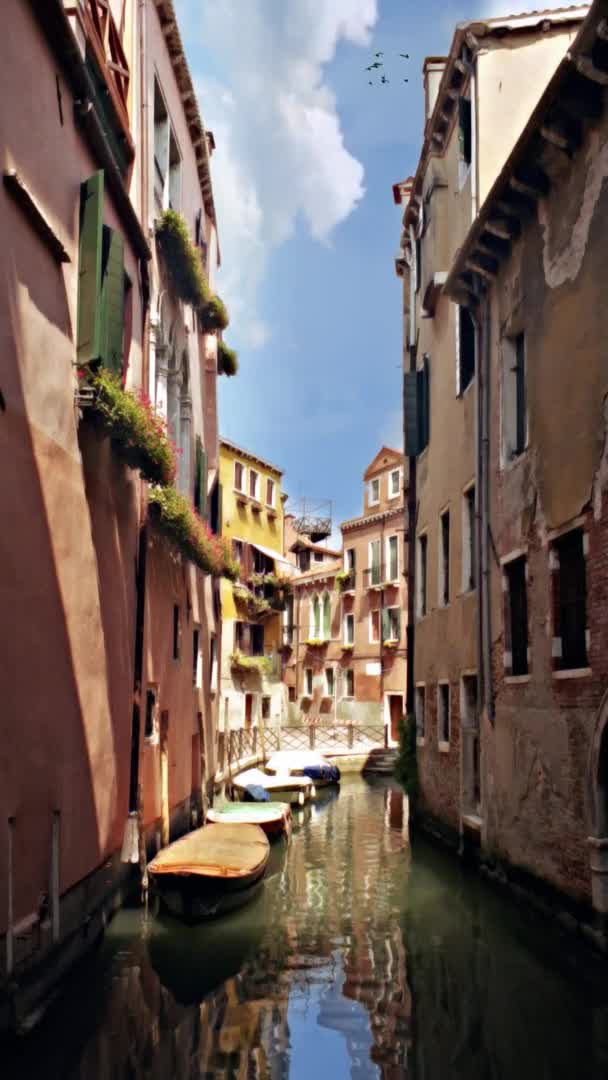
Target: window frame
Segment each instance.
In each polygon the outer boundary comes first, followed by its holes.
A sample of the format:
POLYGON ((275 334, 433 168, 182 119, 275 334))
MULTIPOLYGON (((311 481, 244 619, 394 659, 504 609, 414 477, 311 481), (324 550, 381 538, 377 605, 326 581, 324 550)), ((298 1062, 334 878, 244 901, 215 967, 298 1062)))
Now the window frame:
POLYGON ((368 491, 368 506, 375 506, 379 505, 381 492, 380 485, 380 476, 376 477, 372 477, 369 482, 368 491), (377 485, 378 494, 376 498, 373 497, 373 488, 376 483, 377 485))
POLYGON ((303 696, 312 698, 313 694, 313 683, 314 675, 313 668, 307 667, 303 670, 304 680, 303 696))
POLYGON ((343 615, 343 641, 345 645, 354 645, 354 637, 355 627, 354 612, 345 612, 343 615), (347 629, 348 625, 352 625, 352 634, 349 636, 347 629))
MULTIPOLYGON (((384 607, 383 611, 385 612, 390 622, 392 622, 390 612, 397 612, 398 633, 397 636, 393 636, 392 632, 390 636, 383 640, 398 644, 400 642, 402 629, 401 622, 401 607, 397 604, 392 604, 384 607)), ((393 628, 391 627, 391 632, 393 628)))
POLYGON ((451 744, 451 685, 448 679, 440 679, 437 683, 436 693, 437 703, 437 741, 439 752, 449 752, 451 744), (447 719, 447 740, 443 737, 445 734, 445 726, 443 721, 447 719), (443 713, 443 706, 445 702, 447 705, 447 717, 443 713))
POLYGON ((439 514, 438 545, 438 607, 447 608, 450 603, 451 589, 450 557, 451 551, 451 522, 450 507, 446 506, 439 514), (447 552, 445 548, 445 535, 444 522, 447 518, 447 552))
POLYGON ((250 467, 248 470, 249 476, 248 493, 250 498, 255 502, 259 502, 260 484, 260 475, 258 471, 250 467), (252 492, 252 480, 254 491, 252 492))
POLYGON ((382 545, 381 538, 376 538, 368 541, 368 560, 369 584, 373 586, 380 586, 382 583, 382 545), (377 545, 378 557, 377 562, 375 565, 372 552, 377 545), (374 569, 377 569, 377 580, 374 580, 374 569))
POLYGON ((343 698, 349 700, 354 700, 355 695, 354 690, 354 669, 349 667, 344 669, 344 681, 345 693, 343 693, 343 698), (349 685, 348 687, 349 680, 352 681, 352 693, 349 693, 349 685))
POLYGON ((416 542, 416 618, 420 620, 426 617, 429 612, 428 601, 428 530, 424 530, 417 535, 416 542))
POLYGON ((246 475, 247 471, 246 466, 241 462, 235 459, 234 463, 233 478, 234 491, 239 494, 245 495, 247 491, 246 475), (240 488, 237 484, 237 468, 241 469, 242 481, 242 485, 240 488))
POLYGON ((416 729, 416 742, 417 746, 425 746, 426 724, 426 683, 416 683, 414 690, 414 713, 416 729), (419 708, 422 701, 422 709, 419 708))
POLYGON ((145 745, 156 745, 159 740, 159 735, 160 727, 159 723, 160 711, 160 696, 158 683, 147 683, 144 698, 143 737, 145 745), (148 733, 147 727, 148 713, 148 699, 150 694, 154 695, 154 704, 152 710, 152 722, 151 729, 148 733))
POLYGON ((270 477, 266 477, 266 489, 265 498, 266 506, 275 510, 276 504, 276 484, 274 479, 270 477), (272 493, 270 500, 268 497, 269 487, 272 493))
POLYGON ((474 382, 476 377, 477 364, 476 349, 475 326, 470 311, 466 306, 455 303, 456 314, 455 323, 456 349, 456 397, 462 397, 474 382), (469 319, 471 323, 471 330, 473 337, 473 360, 469 376, 465 384, 463 380, 463 334, 462 321, 463 317, 469 319))
POLYGON ((478 581, 477 526, 477 497, 475 480, 462 491, 462 571, 461 586, 463 595, 476 591, 478 581))
POLYGON ((385 545, 386 567, 385 579, 387 583, 398 583, 400 579, 401 567, 399 533, 394 533, 387 536, 385 545), (396 559, 396 571, 394 575, 391 575, 391 541, 395 541, 396 559))
MULTIPOLYGON (((501 560, 501 567, 503 579, 503 638, 504 642, 503 657, 503 663, 506 679, 519 681, 528 681, 530 674, 530 644, 529 621, 528 584, 528 560, 526 551, 512 552, 507 558, 501 560), (521 648, 517 649, 518 658, 525 650, 525 670, 515 670, 514 626, 513 585, 514 570, 523 564, 523 610, 525 614, 525 649, 521 648)), ((518 625, 518 635, 523 633, 523 628, 518 625)))
POLYGON ((336 684, 335 669, 331 666, 326 666, 324 671, 325 685, 325 697, 333 699, 335 698, 336 688, 336 684), (331 690, 330 687, 330 680, 331 682, 331 690), (328 677, 331 676, 331 679, 328 677))
POLYGON ((399 498, 401 494, 402 472, 401 467, 389 471, 388 492, 388 496, 389 500, 393 500, 399 498), (393 492, 392 482, 393 478, 396 474, 397 478, 397 490, 393 492))
POLYGON ((381 608, 370 608, 368 615, 369 644, 380 644, 382 627, 381 622, 381 608), (374 616, 377 616, 378 622, 378 633, 376 638, 373 637, 374 616))
MULTIPOLYGON (((559 678, 591 673, 590 658, 589 601, 588 574, 588 552, 589 538, 583 522, 578 522, 550 537, 550 564, 553 607, 552 630, 552 654, 553 676, 559 678), (582 640, 578 644, 581 651, 579 656, 564 657, 564 592, 563 557, 562 552, 568 541, 574 539, 576 533, 580 538, 580 553, 582 564, 579 568, 579 581, 570 582, 572 592, 578 599, 582 596, 582 613, 579 619, 583 624, 582 640), (584 579, 581 583, 580 576, 584 579)), ((572 578, 576 578, 575 571, 572 578)))

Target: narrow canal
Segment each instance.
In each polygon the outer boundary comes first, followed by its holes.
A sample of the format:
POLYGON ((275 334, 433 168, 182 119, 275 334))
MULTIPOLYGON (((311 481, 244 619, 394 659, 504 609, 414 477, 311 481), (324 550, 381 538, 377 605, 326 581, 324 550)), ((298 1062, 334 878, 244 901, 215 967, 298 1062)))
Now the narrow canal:
POLYGON ((164 917, 145 919, 141 910, 124 910, 113 922, 102 947, 73 978, 42 1023, 3 1058, 2 1077, 83 1080, 194 1080, 199 1078, 309 1080, 383 1077, 429 1080, 603 1080, 608 1076, 608 991, 606 969, 533 916, 518 910, 448 855, 418 839, 410 851, 403 795, 391 784, 356 777, 302 813, 289 846, 274 847, 269 878, 253 905, 224 919, 192 929, 164 917))

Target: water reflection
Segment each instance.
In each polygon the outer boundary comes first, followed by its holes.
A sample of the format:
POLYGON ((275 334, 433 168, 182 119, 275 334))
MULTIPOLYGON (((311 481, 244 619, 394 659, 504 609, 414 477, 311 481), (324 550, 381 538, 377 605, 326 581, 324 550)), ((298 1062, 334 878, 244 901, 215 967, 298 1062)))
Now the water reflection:
POLYGON ((291 842, 273 847, 268 879, 252 906, 193 929, 163 916, 145 922, 140 911, 124 911, 113 923, 103 948, 70 984, 56 1008, 9 1060, 7 1076, 78 1080, 231 1078, 275 1080, 322 1078, 448 1080, 591 1078, 608 1076, 606 993, 601 971, 538 924, 517 913, 449 857, 419 842, 410 853, 406 804, 400 791, 383 782, 369 783, 359 778, 343 782, 339 795, 329 789, 295 818, 291 842))

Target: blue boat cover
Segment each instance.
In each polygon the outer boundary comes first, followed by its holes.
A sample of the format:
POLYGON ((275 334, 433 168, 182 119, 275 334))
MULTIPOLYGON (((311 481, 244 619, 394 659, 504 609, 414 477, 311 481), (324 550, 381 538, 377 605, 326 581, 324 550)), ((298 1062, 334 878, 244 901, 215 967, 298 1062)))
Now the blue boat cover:
POLYGON ((248 784, 245 788, 245 798, 251 801, 262 802, 270 802, 270 796, 267 790, 260 785, 254 784, 248 784))
POLYGON ((310 765, 303 768, 302 773, 313 781, 319 781, 323 780, 336 783, 340 780, 340 771, 337 766, 329 764, 321 764, 317 765, 310 765))

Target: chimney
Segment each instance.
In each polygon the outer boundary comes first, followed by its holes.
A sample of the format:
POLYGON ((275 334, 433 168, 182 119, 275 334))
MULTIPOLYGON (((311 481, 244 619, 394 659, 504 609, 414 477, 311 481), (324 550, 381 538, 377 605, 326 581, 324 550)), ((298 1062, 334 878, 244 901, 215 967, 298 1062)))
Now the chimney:
POLYGON ((424 62, 423 69, 423 77, 425 97, 425 124, 428 123, 434 108, 441 80, 447 61, 447 57, 427 57, 424 62))

